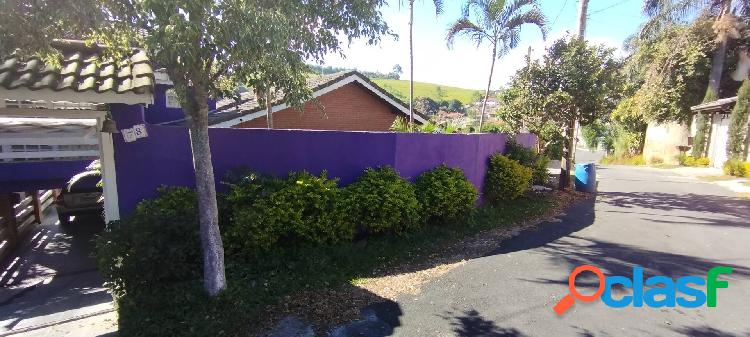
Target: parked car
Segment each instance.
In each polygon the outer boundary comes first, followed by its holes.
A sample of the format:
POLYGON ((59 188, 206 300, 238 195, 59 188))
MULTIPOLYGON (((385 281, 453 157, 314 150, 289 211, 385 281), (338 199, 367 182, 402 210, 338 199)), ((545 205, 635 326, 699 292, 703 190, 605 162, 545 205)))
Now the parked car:
POLYGON ((60 224, 65 225, 71 223, 71 216, 76 216, 84 214, 103 214, 103 191, 101 181, 101 174, 98 169, 98 165, 91 164, 87 170, 72 177, 56 198, 55 204, 60 224))

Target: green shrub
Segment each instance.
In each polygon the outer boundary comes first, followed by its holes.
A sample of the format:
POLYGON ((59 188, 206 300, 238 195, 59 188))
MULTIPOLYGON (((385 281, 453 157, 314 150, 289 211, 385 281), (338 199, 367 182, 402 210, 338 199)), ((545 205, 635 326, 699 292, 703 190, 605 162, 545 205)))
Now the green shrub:
POLYGON ((443 221, 463 218, 470 214, 477 199, 477 192, 474 186, 465 176, 462 170, 441 165, 420 175, 417 180, 415 185, 417 198, 420 202, 422 207, 423 216, 427 218, 439 221, 443 221))
POLYGON ((746 166, 744 162, 740 160, 736 159, 731 159, 726 161, 723 167, 724 173, 728 175, 740 177, 744 177, 748 173, 746 170, 746 166))
POLYGON ((680 164, 680 165, 690 167, 707 167, 710 165, 710 161, 707 157, 697 158, 683 154, 683 155, 678 156, 678 160, 680 164))
POLYGON ((308 242, 319 243, 336 242, 342 240, 350 240, 354 234, 354 226, 345 216, 341 190, 337 187, 338 179, 328 179, 325 171, 318 177, 305 172, 290 174, 286 185, 279 192, 282 201, 290 208, 292 217, 287 220, 292 234, 298 238, 308 242))
POLYGON ((316 243, 334 242, 352 238, 354 230, 350 222, 345 221, 341 191, 337 188, 337 179, 327 179, 325 171, 318 177, 305 172, 290 174, 286 180, 282 180, 251 173, 231 184, 230 191, 227 197, 231 211, 230 226, 223 231, 226 249, 231 253, 251 256, 261 251, 268 250, 283 239, 316 243))
POLYGON ((606 156, 600 159, 600 163, 606 165, 610 164, 611 165, 628 165, 639 166, 646 165, 646 161, 642 155, 629 156, 625 156, 609 155, 611 156, 606 156))
POLYGON ((163 188, 158 189, 158 196, 154 199, 142 201, 133 213, 119 221, 112 221, 96 240, 96 255, 100 273, 105 280, 105 284, 116 298, 141 290, 151 290, 169 286, 169 284, 180 281, 199 279, 202 273, 202 261, 196 198, 193 190, 179 187, 163 188))
POLYGON ((484 193, 487 200, 493 203, 498 203, 505 200, 512 200, 522 195, 529 187, 532 177, 532 173, 531 169, 525 167, 516 161, 500 154, 496 154, 490 157, 488 171, 485 180, 484 193))
POLYGON ((524 147, 513 140, 508 140, 506 144, 505 155, 509 158, 517 161, 522 165, 532 170, 532 183, 536 185, 547 185, 549 178, 549 174, 547 168, 550 159, 545 155, 541 155, 532 149, 524 147))
POLYGON ((420 218, 420 206, 416 196, 414 186, 399 176, 393 168, 385 166, 376 169, 368 168, 358 180, 346 188, 347 199, 346 214, 352 218, 362 232, 367 233, 379 233, 390 232, 400 234, 416 228, 423 222, 420 218))
POLYGON ((744 162, 742 165, 742 166, 744 170, 744 177, 750 178, 750 162, 744 162))
POLYGON ((654 157, 650 158, 650 164, 653 165, 661 165, 664 163, 664 159, 660 157, 656 156, 652 156, 654 157))

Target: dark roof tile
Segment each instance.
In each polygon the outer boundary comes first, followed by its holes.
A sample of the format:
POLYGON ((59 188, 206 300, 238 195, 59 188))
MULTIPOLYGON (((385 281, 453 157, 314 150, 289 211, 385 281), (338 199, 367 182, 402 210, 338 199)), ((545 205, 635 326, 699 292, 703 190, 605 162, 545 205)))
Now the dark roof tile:
POLYGON ((64 90, 124 93, 129 92, 142 93, 151 92, 154 82, 154 74, 147 55, 144 50, 134 50, 125 58, 116 62, 110 59, 101 60, 103 47, 95 45, 87 45, 81 41, 67 40, 57 40, 53 44, 63 55, 59 68, 33 57, 23 61, 14 55, 0 61, 0 87, 7 89, 13 89, 24 87, 34 90, 48 89, 56 91, 64 90))

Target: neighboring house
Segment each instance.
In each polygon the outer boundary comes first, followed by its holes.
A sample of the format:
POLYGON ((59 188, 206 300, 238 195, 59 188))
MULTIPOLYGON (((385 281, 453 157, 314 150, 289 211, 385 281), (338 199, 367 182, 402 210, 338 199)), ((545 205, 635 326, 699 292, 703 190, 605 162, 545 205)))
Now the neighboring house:
MULTIPOLYGON (((308 85, 313 93, 313 99, 303 105, 301 110, 281 102, 281 97, 277 97, 277 101, 272 105, 274 129, 297 129, 359 131, 388 131, 397 117, 409 119, 408 106, 357 71, 348 71, 326 75, 312 75, 308 81, 308 85)), ((239 102, 234 99, 219 100, 216 104, 217 108, 209 114, 209 124, 213 127, 256 128, 266 128, 268 124, 266 118, 267 113, 265 108, 261 107, 254 94, 248 91, 240 94, 239 102)), ((427 117, 415 112, 414 119, 417 124, 426 123, 427 117)))
MULTIPOLYGON (((698 114, 710 114, 711 127, 708 132, 708 144, 706 156, 709 158, 713 167, 721 168, 727 160, 727 145, 729 137, 730 115, 737 100, 737 96, 697 105, 690 109, 698 114)), ((746 143, 744 148, 746 160, 750 160, 748 156, 748 144, 746 143)), ((695 136, 695 119, 691 131, 691 135, 695 136)))

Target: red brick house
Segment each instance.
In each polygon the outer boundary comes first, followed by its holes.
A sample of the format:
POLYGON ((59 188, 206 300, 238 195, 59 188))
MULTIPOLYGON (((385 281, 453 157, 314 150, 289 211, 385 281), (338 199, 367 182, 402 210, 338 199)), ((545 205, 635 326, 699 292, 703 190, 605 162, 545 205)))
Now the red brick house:
MULTIPOLYGON (((278 129, 298 129, 360 131, 388 131, 398 116, 408 119, 408 107, 397 98, 391 95, 371 81, 365 76, 355 71, 347 71, 323 76, 315 75, 308 80, 308 84, 313 92, 313 99, 305 104, 301 110, 279 102, 273 105, 273 128, 278 129)), ((231 99, 218 101, 216 111, 209 114, 209 123, 211 127, 255 128, 267 128, 266 109, 261 106, 252 92, 241 93, 239 102, 231 99)), ((428 118, 415 112, 415 123, 423 124, 428 118)))

